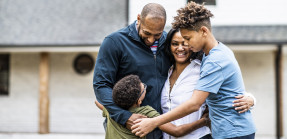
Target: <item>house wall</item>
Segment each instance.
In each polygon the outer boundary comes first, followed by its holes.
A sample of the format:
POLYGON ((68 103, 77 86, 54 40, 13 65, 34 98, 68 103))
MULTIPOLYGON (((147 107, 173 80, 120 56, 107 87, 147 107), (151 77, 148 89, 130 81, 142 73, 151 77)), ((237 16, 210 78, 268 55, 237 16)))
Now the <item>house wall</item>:
POLYGON ((39 54, 35 53, 11 53, 10 58, 10 69, 9 96, 0 96, 0 132, 38 132, 38 117, 39 113, 38 108, 39 76, 38 78, 39 70, 39 54))
POLYGON ((158 3, 162 5, 165 9, 166 10, 167 18, 166 26, 170 26, 172 21, 173 21, 173 16, 176 16, 176 10, 182 7, 186 4, 187 0, 178 0, 174 1, 158 0, 146 0, 142 1, 134 0, 129 0, 129 23, 130 23, 134 22, 137 18, 137 15, 141 13, 141 11, 144 6, 145 5, 149 3, 158 3))
POLYGON ((286 3, 287 5, 287 0, 271 0, 273 1, 265 0, 251 0, 253 1, 245 0, 239 0, 241 1, 233 0, 216 0, 217 4, 216 6, 208 6, 208 9, 212 11, 212 12, 215 16, 212 19, 212 24, 215 25, 271 25, 287 24, 287 18, 283 18, 280 13, 287 13, 287 9, 285 7, 286 3))
MULTIPOLYGON (((104 119, 100 110, 98 110, 94 103, 95 97, 92 84, 93 71, 85 75, 81 75, 75 72, 73 68, 73 62, 75 58, 79 53, 50 53, 50 77, 49 85, 50 107, 50 133, 104 133, 102 123, 104 119)), ((39 69, 40 53, 11 53, 10 82, 10 92, 9 96, 0 96, 0 132, 31 132, 38 133, 39 117, 39 69)), ((89 54, 96 58, 96 52, 89 54)))
MULTIPOLYGON (((287 2, 286 0, 275 0, 271 1, 267 0, 239 0, 241 1, 235 0, 216 0, 216 5, 214 6, 207 5, 206 7, 215 15, 211 20, 212 24, 216 26, 219 25, 270 25, 287 24, 287 18, 283 18, 280 13, 287 13, 285 6, 287 2)), ((167 12, 167 21, 166 26, 170 26, 174 16, 176 16, 176 10, 184 6, 187 2, 187 0, 168 1, 164 0, 147 0, 143 1, 133 0, 129 0, 129 23, 133 22, 136 18, 136 16, 142 9, 145 4, 153 2, 158 3, 163 5, 167 12)))
POLYGON ((275 89, 275 58, 274 51, 234 51, 236 57, 240 66, 245 85, 246 91, 250 92, 256 97, 257 101, 256 107, 252 111, 254 121, 257 129, 256 134, 257 137, 275 137, 276 133, 276 103, 275 98, 276 94, 275 89))
MULTIPOLYGON (((102 123, 104 119, 103 119, 101 111, 98 109, 94 103, 95 97, 92 84, 93 76, 93 71, 85 75, 81 75, 75 72, 73 68, 73 62, 75 58, 79 53, 52 53, 50 56, 51 60, 50 91, 50 98, 51 102, 50 109, 50 131, 53 133, 104 133, 102 123)), ((89 53, 95 58, 96 58, 96 53, 89 53)))

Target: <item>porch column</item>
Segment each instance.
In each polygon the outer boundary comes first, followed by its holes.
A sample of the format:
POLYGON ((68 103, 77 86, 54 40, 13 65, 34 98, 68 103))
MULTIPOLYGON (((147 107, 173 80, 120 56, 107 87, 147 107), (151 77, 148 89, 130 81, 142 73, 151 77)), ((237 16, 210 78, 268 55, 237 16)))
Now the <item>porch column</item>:
POLYGON ((283 71, 283 60, 282 49, 282 45, 280 44, 278 44, 276 54, 275 69, 276 73, 276 135, 277 139, 280 139, 282 136, 283 138, 283 91, 282 87, 283 71))
POLYGON ((39 75, 40 79, 38 80, 40 81, 39 88, 39 133, 41 134, 45 134, 49 133, 49 91, 48 93, 49 87, 49 54, 47 53, 41 53, 40 56, 40 60, 39 75))

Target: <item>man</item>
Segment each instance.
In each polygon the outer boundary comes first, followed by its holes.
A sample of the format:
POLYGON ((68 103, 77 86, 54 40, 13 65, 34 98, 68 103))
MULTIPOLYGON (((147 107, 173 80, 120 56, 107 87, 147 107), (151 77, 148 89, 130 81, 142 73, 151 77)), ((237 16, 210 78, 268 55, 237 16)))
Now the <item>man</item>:
MULTIPOLYGON (((130 129, 136 119, 143 118, 144 116, 138 114, 134 114, 115 105, 112 99, 112 88, 116 82, 127 75, 134 74, 139 76, 142 82, 148 84, 146 96, 141 106, 149 105, 159 112, 161 113, 161 105, 160 101, 161 97, 161 90, 167 77, 168 70, 171 65, 169 59, 165 53, 163 45, 166 37, 166 32, 163 31, 166 21, 166 14, 165 10, 160 4, 151 3, 144 6, 141 14, 137 16, 137 21, 122 29, 107 36, 102 43, 97 58, 95 67, 93 84, 95 93, 98 101, 107 109, 112 119, 130 129)), ((147 138, 160 138, 162 135, 161 130, 157 129, 147 135, 147 138)), ((245 103, 248 101, 244 101, 236 106, 241 106, 240 110, 251 107, 245 103)))
MULTIPOLYGON (((126 75, 134 74, 139 76, 142 81, 147 84, 147 93, 142 105, 149 105, 159 112, 161 112, 160 101, 161 93, 160 95, 161 89, 166 79, 168 70, 170 66, 169 58, 164 53, 164 47, 162 46, 166 37, 166 32, 163 31, 166 21, 166 14, 165 10, 161 5, 153 3, 145 5, 140 15, 137 16, 137 21, 126 27, 106 37, 101 46, 96 62, 93 85, 94 85, 94 89, 97 99, 109 112, 111 117, 117 122, 129 128, 133 125, 133 121, 144 116, 138 115, 122 109, 115 105, 112 99, 112 89, 115 83, 126 75)), ((158 138, 162 136, 161 130, 156 129, 151 134, 147 135, 147 138, 158 138)))

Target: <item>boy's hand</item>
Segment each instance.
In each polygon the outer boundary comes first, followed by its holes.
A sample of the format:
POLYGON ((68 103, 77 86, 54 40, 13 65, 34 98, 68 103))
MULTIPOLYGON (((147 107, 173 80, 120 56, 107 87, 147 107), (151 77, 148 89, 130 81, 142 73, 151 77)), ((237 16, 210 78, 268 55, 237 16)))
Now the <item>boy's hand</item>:
POLYGON ((127 127, 130 131, 131 129, 131 128, 134 124, 135 126, 134 122, 135 120, 143 118, 147 118, 148 117, 140 114, 132 114, 130 118, 127 120, 126 125, 126 129, 127 127))

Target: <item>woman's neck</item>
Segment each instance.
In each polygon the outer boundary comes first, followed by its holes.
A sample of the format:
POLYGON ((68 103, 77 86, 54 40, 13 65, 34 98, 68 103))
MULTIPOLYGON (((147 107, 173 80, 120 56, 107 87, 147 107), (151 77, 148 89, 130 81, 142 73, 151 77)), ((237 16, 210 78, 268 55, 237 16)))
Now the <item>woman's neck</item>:
POLYGON ((190 61, 183 64, 181 63, 175 63, 175 67, 173 72, 177 72, 179 75, 190 63, 190 61))
POLYGON ((174 66, 174 68, 170 77, 169 76, 170 89, 169 93, 170 93, 173 87, 173 86, 180 75, 183 71, 190 63, 190 61, 187 62, 183 64, 179 63, 175 63, 174 66))

